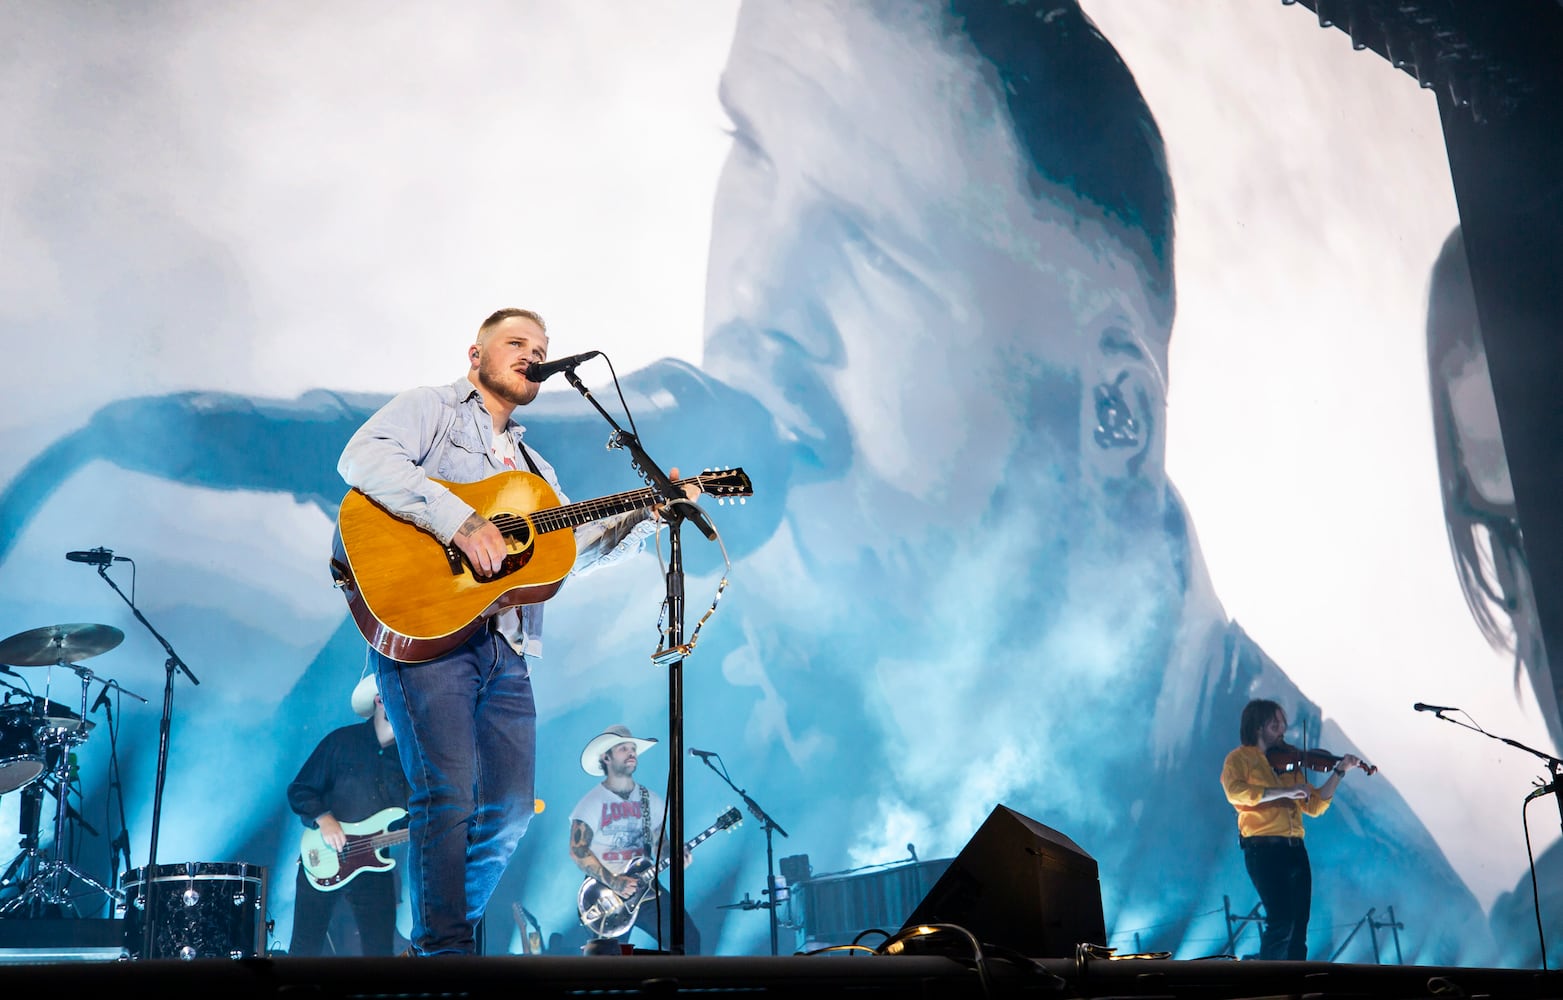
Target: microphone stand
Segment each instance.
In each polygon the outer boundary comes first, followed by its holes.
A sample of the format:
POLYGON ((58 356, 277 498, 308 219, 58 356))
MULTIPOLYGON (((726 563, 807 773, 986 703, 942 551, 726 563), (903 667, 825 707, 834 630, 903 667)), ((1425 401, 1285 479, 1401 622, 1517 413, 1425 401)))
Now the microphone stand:
MULTIPOLYGON (((686 518, 692 521, 710 541, 716 539, 715 529, 697 505, 688 501, 679 487, 649 458, 634 435, 623 430, 579 378, 573 366, 564 370, 565 377, 614 430, 607 446, 629 450, 633 467, 665 501, 661 514, 669 529, 670 554, 666 580, 666 602, 668 610, 667 644, 653 655, 653 661, 669 667, 669 747, 670 765, 667 802, 671 844, 681 855, 684 842, 683 773, 682 665, 688 649, 684 644, 684 584, 680 527, 686 518)), ((670 953, 684 954, 684 868, 681 857, 669 865, 670 927, 670 953)))
MULTIPOLYGON (((1526 801, 1544 794, 1551 794, 1559 811, 1560 827, 1563 827, 1563 785, 1563 760, 1512 739, 1487 732, 1479 726, 1446 717, 1443 712, 1450 710, 1441 708, 1433 711, 1435 718, 1479 733, 1492 739, 1530 754, 1546 762, 1550 778, 1548 782, 1538 787, 1528 794, 1526 801)), ((1538 909, 1538 935, 1542 934, 1539 917, 1540 901, 1538 893, 1536 901, 1538 909)), ((1540 945, 1545 969, 1545 941, 1542 937, 1540 945)), ((1534 878, 1534 863, 1531 871, 1534 878)))
POLYGON ((108 696, 108 691, 112 688, 130 696, 145 704, 146 699, 124 688, 117 681, 109 680, 100 694, 100 703, 105 714, 110 746, 109 780, 108 793, 117 806, 119 831, 110 843, 111 888, 120 891, 119 872, 129 873, 132 867, 129 843, 129 833, 117 751, 118 727, 119 720, 114 713, 112 700, 108 696), (122 869, 119 863, 121 856, 123 860, 122 869))
MULTIPOLYGON (((159 732, 159 743, 150 838, 148 851, 147 874, 142 887, 145 905, 143 922, 144 938, 142 957, 151 959, 155 937, 156 909, 151 894, 151 882, 155 874, 161 809, 166 779, 176 668, 183 671, 192 684, 199 685, 199 681, 166 640, 107 574, 108 564, 100 564, 97 569, 98 575, 126 602, 134 616, 157 640, 168 654, 165 664, 165 682, 159 732)), ((127 906, 134 905, 133 901, 127 900, 127 906)))
POLYGON ((737 787, 726 773, 725 764, 719 770, 707 757, 701 755, 706 764, 742 798, 751 814, 762 823, 766 836, 767 860, 767 902, 758 905, 770 910, 770 943, 772 956, 778 955, 777 877, 775 871, 772 831, 779 833, 784 837, 789 836, 744 790, 737 787))

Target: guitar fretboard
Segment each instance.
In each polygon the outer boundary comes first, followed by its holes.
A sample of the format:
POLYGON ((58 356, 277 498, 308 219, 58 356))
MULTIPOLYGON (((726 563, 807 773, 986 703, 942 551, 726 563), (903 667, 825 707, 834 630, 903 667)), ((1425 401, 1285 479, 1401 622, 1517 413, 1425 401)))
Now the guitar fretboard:
MULTIPOLYGON (((539 534, 579 526, 599 519, 650 507, 659 502, 660 496, 650 487, 536 511, 531 516, 531 521, 539 534)), ((492 519, 502 532, 508 533, 524 524, 525 519, 512 515, 496 515, 492 519)), ((681 486, 689 482, 700 483, 702 476, 677 481, 674 485, 681 486)))

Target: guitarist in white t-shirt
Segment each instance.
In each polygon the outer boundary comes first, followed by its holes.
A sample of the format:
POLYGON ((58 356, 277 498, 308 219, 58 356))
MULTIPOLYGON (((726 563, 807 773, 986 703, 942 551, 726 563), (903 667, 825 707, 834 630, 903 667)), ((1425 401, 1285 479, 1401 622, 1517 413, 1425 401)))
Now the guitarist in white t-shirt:
MULTIPOLYGON (((582 753, 581 764, 587 774, 602 775, 604 779, 581 798, 570 815, 570 853, 573 861, 592 880, 582 887, 583 920, 597 933, 599 945, 627 935, 631 927, 638 927, 661 945, 663 937, 659 930, 660 911, 667 907, 666 897, 660 895, 655 879, 638 878, 665 860, 660 853, 665 803, 660 795, 635 781, 639 753, 658 743, 655 739, 634 737, 626 725, 614 725, 589 741, 582 753)), ((699 954, 699 931, 686 913, 684 917, 684 954, 699 954)), ((691 852, 684 850, 684 865, 690 864, 691 852)), ((599 950, 589 943, 587 953, 599 950)))

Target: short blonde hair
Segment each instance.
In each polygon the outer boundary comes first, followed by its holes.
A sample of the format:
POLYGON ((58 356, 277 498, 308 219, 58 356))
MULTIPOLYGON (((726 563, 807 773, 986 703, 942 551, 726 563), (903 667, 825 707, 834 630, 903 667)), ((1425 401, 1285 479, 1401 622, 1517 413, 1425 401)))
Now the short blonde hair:
POLYGON ((509 307, 497 310, 484 320, 478 330, 475 343, 481 344, 491 329, 505 320, 518 317, 528 319, 537 324, 540 329, 546 334, 547 330, 546 324, 541 316, 536 312, 528 309, 509 307))

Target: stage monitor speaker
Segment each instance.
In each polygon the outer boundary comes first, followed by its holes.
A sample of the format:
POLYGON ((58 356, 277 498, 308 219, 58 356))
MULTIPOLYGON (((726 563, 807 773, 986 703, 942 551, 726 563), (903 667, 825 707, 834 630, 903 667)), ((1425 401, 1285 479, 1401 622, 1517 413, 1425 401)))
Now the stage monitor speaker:
POLYGON ((985 945, 999 946, 1031 958, 1073 958, 1078 943, 1107 944, 1097 862, 1066 835, 1001 805, 994 810, 906 920, 902 930, 921 924, 943 923, 961 926, 985 945))

